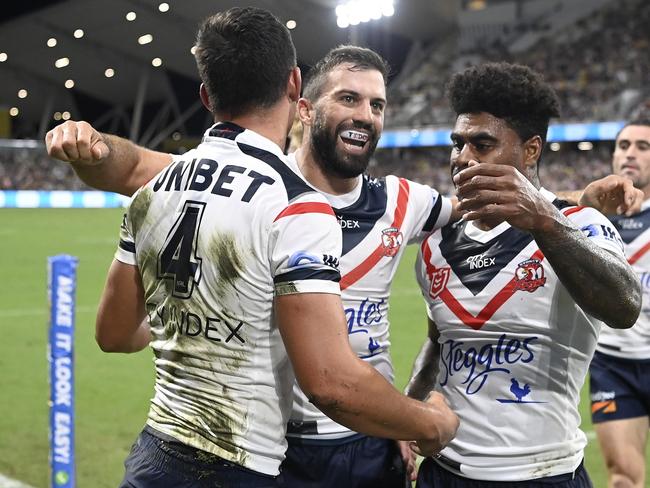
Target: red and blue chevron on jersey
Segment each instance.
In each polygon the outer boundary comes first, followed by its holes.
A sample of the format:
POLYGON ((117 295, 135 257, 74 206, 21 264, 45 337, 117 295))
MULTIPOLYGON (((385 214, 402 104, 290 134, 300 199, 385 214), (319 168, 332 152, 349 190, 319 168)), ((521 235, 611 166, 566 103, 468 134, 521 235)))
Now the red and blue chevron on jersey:
MULTIPOLYGON (((341 274, 341 295, 348 324, 348 332, 351 346, 358 356, 372 365, 392 383, 394 375, 389 351, 390 345, 388 314, 388 302, 391 284, 400 260, 408 244, 419 242, 432 231, 448 223, 451 212, 451 202, 429 187, 390 175, 380 180, 360 175, 356 189, 343 196, 325 195, 333 208, 342 230, 343 242, 340 266, 341 274)), ((296 384, 295 399, 288 435, 320 439, 342 438, 355 434, 348 429, 332 421, 310 403, 296 384)), ((295 172, 301 174, 294 157, 289 157, 295 172)))
MULTIPOLYGON (((457 474, 473 479, 517 482, 574 471, 582 459, 587 437, 579 430, 580 418, 577 407, 582 387, 602 323, 585 313, 574 301, 529 233, 520 231, 505 222, 488 231, 481 230, 473 222, 461 221, 435 232, 422 244, 416 270, 429 315, 439 330, 440 358, 436 389, 444 394, 462 421, 456 437, 442 452, 449 465, 457 466, 457 474)), ((603 215, 591 208, 565 207, 561 211, 597 245, 622 256, 622 242, 614 227, 603 215)), ((541 189, 546 198, 553 202, 555 196, 541 189)))

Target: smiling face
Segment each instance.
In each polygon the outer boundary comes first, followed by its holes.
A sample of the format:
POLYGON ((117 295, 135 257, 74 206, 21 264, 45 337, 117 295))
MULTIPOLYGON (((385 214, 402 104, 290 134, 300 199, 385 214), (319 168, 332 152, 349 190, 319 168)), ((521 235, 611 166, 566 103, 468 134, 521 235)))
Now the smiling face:
POLYGON ((386 93, 384 79, 379 71, 372 69, 363 70, 353 69, 351 64, 343 64, 331 70, 320 97, 313 102, 311 123, 309 129, 310 144, 315 160, 326 174, 343 178, 354 178, 365 171, 383 130, 384 110, 386 103, 386 93))
POLYGON ((523 142, 517 133, 502 119, 485 112, 480 113, 460 114, 457 119, 451 135, 452 143, 452 149, 450 159, 452 177, 467 166, 470 160, 474 160, 480 163, 503 164, 514 166, 537 186, 536 164, 541 152, 541 138, 537 135, 523 142))
POLYGON ((614 173, 631 179, 635 187, 643 191, 647 199, 650 197, 650 126, 640 125, 629 125, 620 132, 616 140, 616 144, 613 156, 613 171, 614 173))

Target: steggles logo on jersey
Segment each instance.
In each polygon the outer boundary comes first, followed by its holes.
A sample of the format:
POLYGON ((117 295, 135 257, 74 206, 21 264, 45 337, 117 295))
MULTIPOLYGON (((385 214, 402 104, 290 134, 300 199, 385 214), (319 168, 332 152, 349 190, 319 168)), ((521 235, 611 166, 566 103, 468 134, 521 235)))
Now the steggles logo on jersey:
POLYGON ((403 236, 399 229, 395 227, 391 227, 382 231, 382 240, 383 252, 384 256, 390 257, 394 257, 399 250, 403 241, 403 236))
POLYGON ((434 268, 433 272, 430 278, 431 280, 431 284, 429 292, 430 296, 435 299, 439 296, 446 287, 450 274, 450 267, 444 267, 442 268, 434 268))
POLYGON ((517 290, 527 291, 531 293, 533 292, 546 283, 546 278, 544 274, 544 269, 539 259, 529 259, 518 264, 515 274, 514 288, 517 290))
POLYGON ((519 363, 529 363, 535 359, 535 354, 531 345, 539 338, 535 336, 521 340, 514 338, 509 338, 506 334, 502 334, 496 344, 485 344, 478 350, 474 347, 463 348, 464 342, 451 339, 441 344, 440 362, 441 366, 440 376, 440 386, 444 387, 452 376, 458 374, 464 376, 464 379, 456 381, 457 385, 465 385, 465 391, 467 395, 477 394, 484 386, 490 374, 497 373, 511 374, 511 370, 507 366, 519 363))

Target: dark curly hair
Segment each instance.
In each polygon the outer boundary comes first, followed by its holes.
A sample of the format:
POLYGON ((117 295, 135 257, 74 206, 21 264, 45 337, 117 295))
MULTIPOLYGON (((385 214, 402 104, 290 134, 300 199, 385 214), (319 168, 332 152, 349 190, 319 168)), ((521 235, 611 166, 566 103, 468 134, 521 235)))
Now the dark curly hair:
POLYGON ((310 69, 304 85, 303 96, 308 99, 314 101, 318 99, 321 95, 329 73, 342 64, 351 64, 351 71, 376 70, 380 72, 386 82, 390 70, 388 64, 381 56, 371 49, 350 45, 340 45, 330 51, 310 69))
POLYGON ((545 143, 550 118, 560 116, 558 97, 552 88, 542 79, 541 75, 526 66, 501 62, 503 63, 489 63, 472 67, 454 75, 447 86, 448 97, 452 108, 457 115, 463 114, 485 112, 504 120, 518 135, 523 142, 538 134, 545 143))

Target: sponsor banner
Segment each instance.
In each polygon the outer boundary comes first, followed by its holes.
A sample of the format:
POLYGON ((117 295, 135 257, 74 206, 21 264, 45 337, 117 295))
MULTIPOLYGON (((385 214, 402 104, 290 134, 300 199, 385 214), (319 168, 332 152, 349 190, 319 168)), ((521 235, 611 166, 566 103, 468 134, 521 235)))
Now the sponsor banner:
POLYGON ((77 257, 65 255, 48 257, 48 296, 50 315, 49 321, 48 348, 49 380, 50 391, 49 400, 50 411, 49 422, 49 434, 50 446, 49 451, 51 488, 75 488, 74 415, 74 356, 73 352, 75 299, 77 257))
POLYGON ((117 208, 127 206, 131 199, 115 193, 98 191, 42 191, 20 190, 6 190, 0 192, 0 208, 117 208))

